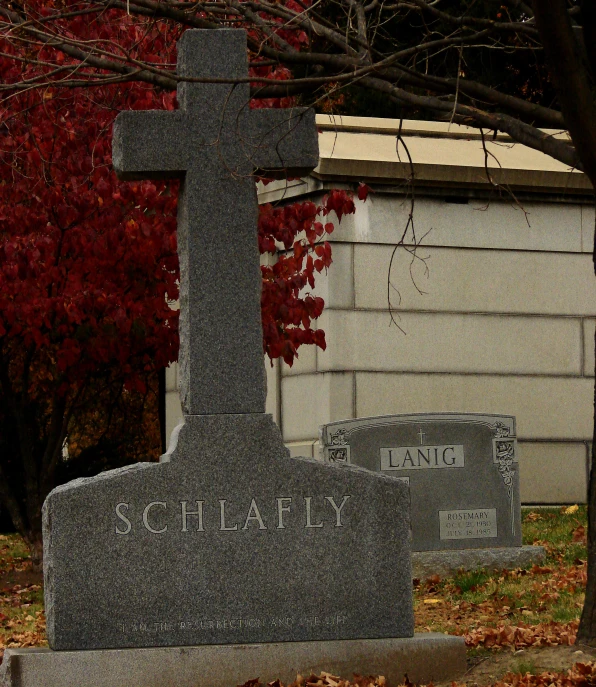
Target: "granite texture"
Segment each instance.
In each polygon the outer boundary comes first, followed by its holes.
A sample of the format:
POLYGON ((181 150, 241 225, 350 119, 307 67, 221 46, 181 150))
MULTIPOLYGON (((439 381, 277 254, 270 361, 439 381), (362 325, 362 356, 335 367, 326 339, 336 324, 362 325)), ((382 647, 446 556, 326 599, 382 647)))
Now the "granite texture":
POLYGON ((405 673, 412 682, 420 684, 454 680, 463 675, 466 669, 466 652, 463 638, 429 633, 405 639, 380 639, 262 644, 224 646, 56 652, 46 649, 7 649, 0 672, 0 686, 5 687, 169 687, 229 687, 257 677, 265 684, 279 678, 285 685, 293 682, 298 674, 319 673, 324 670, 349 679, 353 673, 368 675, 384 675, 391 686, 402 684, 405 673))
MULTIPOLYGON (((114 125, 113 164, 121 179, 182 178, 178 223, 178 247, 181 274, 180 295, 180 389, 183 410, 187 415, 264 412, 263 355, 260 313, 261 279, 257 238, 257 201, 253 174, 267 170, 269 176, 296 176, 312 170, 318 162, 318 141, 313 111, 299 108, 286 110, 249 110, 250 88, 248 83, 235 84, 181 82, 178 88, 179 111, 171 112, 122 112, 114 125)), ((243 30, 187 30, 178 44, 178 74, 190 78, 235 78, 248 76, 246 36, 243 30)))
MULTIPOLYGON (((129 112, 119 115, 114 128, 114 164, 121 177, 180 176, 183 180, 179 205, 178 246, 181 267, 180 364, 181 392, 186 421, 173 431, 170 449, 159 464, 137 464, 58 487, 48 497, 43 508, 45 605, 48 641, 54 651, 412 637, 413 619, 409 538, 409 491, 398 479, 356 467, 341 468, 306 458, 290 458, 276 424, 264 413, 265 387, 260 310, 261 282, 257 241, 257 205, 253 172, 265 169, 294 174, 316 166, 318 155, 314 113, 305 110, 249 111, 249 84, 186 83, 178 87, 179 112, 129 112)), ((236 78, 247 74, 246 39, 243 30, 187 31, 179 43, 178 72, 188 78, 236 78)), ((241 654, 219 649, 229 658, 241 654)))
POLYGON ((540 564, 545 560, 546 552, 543 546, 522 546, 514 547, 436 551, 412 552, 412 573, 414 579, 424 580, 434 575, 438 575, 441 577, 450 576, 460 570, 472 570, 483 569, 493 571, 522 568, 536 564, 540 564))
POLYGON ((48 497, 43 508, 45 604, 49 645, 56 650, 63 650, 395 637, 413 636, 413 623, 407 487, 397 480, 353 466, 342 468, 306 458, 291 458, 270 415, 238 415, 189 416, 173 433, 170 449, 160 464, 138 464, 59 486, 48 497))
POLYGON ((338 465, 353 464, 405 480, 409 483, 411 495, 412 551, 477 549, 521 546, 521 512, 516 441, 515 418, 511 416, 445 413, 384 416, 342 421, 329 424, 321 428, 321 443, 324 460, 338 465))

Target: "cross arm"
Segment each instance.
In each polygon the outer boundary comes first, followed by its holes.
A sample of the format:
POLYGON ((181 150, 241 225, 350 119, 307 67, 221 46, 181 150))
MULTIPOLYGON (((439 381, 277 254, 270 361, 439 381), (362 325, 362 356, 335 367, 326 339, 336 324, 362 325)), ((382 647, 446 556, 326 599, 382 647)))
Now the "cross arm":
POLYGON ((172 178, 182 176, 188 168, 189 142, 185 140, 185 120, 183 113, 162 111, 126 111, 119 114, 114 124, 112 157, 115 170, 119 178, 123 180, 172 178))
POLYGON ((318 136, 315 121, 315 111, 309 108, 250 110, 249 115, 250 119, 249 134, 245 141, 245 149, 257 173, 273 178, 281 178, 306 175, 316 167, 319 161, 318 136))

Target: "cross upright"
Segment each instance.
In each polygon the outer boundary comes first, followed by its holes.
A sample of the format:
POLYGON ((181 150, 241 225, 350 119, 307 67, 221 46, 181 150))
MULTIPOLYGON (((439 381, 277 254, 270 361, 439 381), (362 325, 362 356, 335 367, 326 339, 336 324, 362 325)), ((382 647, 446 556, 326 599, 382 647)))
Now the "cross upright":
POLYGON ((261 283, 257 237, 257 203, 254 173, 270 176, 299 176, 312 170, 318 164, 318 142, 312 109, 249 110, 250 90, 248 83, 208 83, 209 79, 234 79, 248 77, 246 34, 242 29, 186 30, 178 44, 177 74, 182 77, 208 80, 204 82, 181 82, 176 90, 180 109, 174 112, 154 111, 122 112, 114 125, 113 164, 120 179, 182 178, 178 212, 178 250, 180 265, 180 391, 184 415, 264 413, 265 407, 264 365, 260 309, 261 283))

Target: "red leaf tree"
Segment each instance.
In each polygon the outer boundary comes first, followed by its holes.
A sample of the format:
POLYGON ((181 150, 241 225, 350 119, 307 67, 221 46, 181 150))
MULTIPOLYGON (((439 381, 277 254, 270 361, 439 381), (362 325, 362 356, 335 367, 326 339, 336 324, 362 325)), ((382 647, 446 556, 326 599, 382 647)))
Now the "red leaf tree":
MULTIPOLYGON (((123 109, 175 109, 175 93, 141 84, 106 83, 95 89, 60 89, 61 70, 44 76, 54 79, 56 85, 42 90, 15 90, 2 103, 0 123, 0 500, 32 551, 35 566, 41 564, 41 506, 49 491, 64 478, 65 467, 74 460, 72 439, 83 420, 95 422, 97 407, 125 394, 144 394, 149 377, 178 358, 178 313, 169 306, 178 299, 176 241, 177 183, 157 182, 119 183, 111 166, 111 127, 116 114, 123 109)), ((262 310, 265 352, 272 358, 282 357, 291 365, 301 344, 325 345, 324 333, 311 326, 323 309, 323 300, 309 294, 317 274, 331 265, 331 251, 323 236, 334 229, 327 217, 333 210, 338 218, 355 210, 348 193, 334 190, 319 207, 310 202, 279 207, 262 206, 259 221, 259 246, 262 253, 286 249, 273 265, 263 266, 262 310)), ((108 42, 158 65, 175 59, 174 48, 181 29, 153 22, 148 32, 138 22, 107 12, 91 18, 74 13, 62 27, 80 39, 108 42)), ((23 83, 35 75, 50 56, 69 71, 64 55, 45 45, 38 53, 35 66, 19 60, 26 47, 17 43, 10 56, 0 57, 0 78, 5 83, 23 83)), ((287 78, 287 71, 256 65, 252 70, 276 78, 287 78)), ((307 37, 282 29, 285 39, 301 47, 307 37)), ((290 99, 254 103, 258 106, 287 106, 290 99)), ((40 16, 51 9, 51 3, 38 3, 40 16)))

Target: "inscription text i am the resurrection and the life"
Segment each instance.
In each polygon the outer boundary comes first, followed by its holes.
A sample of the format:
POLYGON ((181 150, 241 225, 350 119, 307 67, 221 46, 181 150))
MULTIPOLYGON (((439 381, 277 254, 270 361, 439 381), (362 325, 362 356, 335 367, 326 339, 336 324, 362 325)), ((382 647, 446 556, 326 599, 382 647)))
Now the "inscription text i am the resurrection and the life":
POLYGON ((195 620, 146 622, 140 621, 135 621, 128 626, 124 624, 119 624, 119 630, 124 633, 129 631, 135 633, 165 633, 177 630, 202 630, 230 632, 241 630, 245 628, 265 627, 269 626, 275 628, 290 628, 294 626, 302 626, 310 628, 321 626, 340 626, 349 621, 349 615, 345 612, 339 612, 324 616, 286 616, 239 618, 232 617, 218 620, 195 620))

